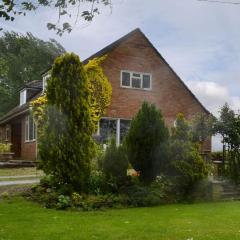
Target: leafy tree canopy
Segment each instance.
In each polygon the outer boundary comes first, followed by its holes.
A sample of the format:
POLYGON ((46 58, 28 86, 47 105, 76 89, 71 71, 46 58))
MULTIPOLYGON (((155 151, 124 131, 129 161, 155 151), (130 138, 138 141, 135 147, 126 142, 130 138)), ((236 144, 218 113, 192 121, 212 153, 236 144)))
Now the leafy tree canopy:
MULTIPOLYGON (((78 22, 79 18, 81 18, 88 22, 91 21, 94 17, 100 13, 100 8, 103 6, 111 6, 111 0, 38 0, 34 1, 30 0, 5 0, 0 2, 0 18, 2 18, 6 21, 14 21, 16 16, 20 15, 25 16, 27 12, 32 11, 37 11, 40 7, 43 8, 55 9, 58 16, 58 20, 54 23, 47 23, 47 29, 56 31, 57 34, 61 36, 65 32, 71 33, 73 26, 67 21, 62 21, 62 18, 72 20, 74 25, 78 22)), ((0 30, 2 29, 0 25, 0 30)))
POLYGON ((223 152, 222 151, 223 156, 222 158, 226 175, 236 183, 239 184, 240 182, 240 115, 235 113, 229 106, 227 103, 221 108, 219 118, 215 121, 214 127, 215 133, 217 133, 221 135, 222 136, 223 152))
POLYGON ((5 32, 1 38, 0 36, 0 106, 0 116, 5 113, 17 104, 19 100, 19 96, 18 92, 20 87, 31 81, 41 79, 41 73, 52 64, 55 58, 65 52, 65 50, 58 42, 53 39, 49 41, 44 41, 39 39, 35 37, 30 33, 24 35, 14 32, 5 32))

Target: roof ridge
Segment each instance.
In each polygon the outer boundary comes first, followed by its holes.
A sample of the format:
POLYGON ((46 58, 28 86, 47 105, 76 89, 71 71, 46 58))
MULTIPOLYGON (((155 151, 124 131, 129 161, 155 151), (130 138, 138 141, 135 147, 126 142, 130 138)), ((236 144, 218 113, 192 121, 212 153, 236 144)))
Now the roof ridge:
POLYGON ((91 55, 82 62, 85 64, 90 60, 96 57, 101 56, 105 54, 111 50, 115 48, 125 40, 131 36, 133 34, 137 32, 141 32, 143 34, 141 30, 139 29, 141 28, 135 28, 135 29, 129 32, 120 38, 106 46, 100 50, 95 53, 91 55))

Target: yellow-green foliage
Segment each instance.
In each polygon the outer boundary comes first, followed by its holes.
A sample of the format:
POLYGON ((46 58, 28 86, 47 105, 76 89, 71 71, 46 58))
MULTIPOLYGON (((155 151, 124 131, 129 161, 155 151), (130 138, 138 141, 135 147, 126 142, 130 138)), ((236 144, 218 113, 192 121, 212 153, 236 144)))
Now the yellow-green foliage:
POLYGON ((105 56, 99 58, 95 58, 91 60, 85 65, 84 64, 84 68, 87 74, 87 76, 90 82, 90 87, 92 94, 91 93, 92 101, 92 108, 91 110, 94 117, 94 121, 97 122, 99 121, 101 117, 105 112, 111 101, 112 89, 111 85, 108 80, 104 73, 102 68, 101 65, 107 57, 105 56))
POLYGON ((47 102, 43 110, 43 129, 42 133, 39 137, 39 145, 40 166, 46 174, 51 174, 58 184, 67 185, 70 192, 70 189, 81 192, 87 192, 90 174, 91 162, 95 155, 95 143, 92 136, 96 130, 100 113, 95 112, 104 112, 97 103, 97 98, 93 97, 95 87, 91 87, 92 84, 84 66, 77 55, 68 53, 57 58, 54 63, 51 73, 51 77, 48 81, 46 92, 46 96, 47 102))
POLYGON ((0 143, 0 153, 3 153, 10 152, 11 148, 11 144, 7 143, 8 144, 0 143))
POLYGON ((46 95, 42 95, 42 96, 32 101, 31 104, 33 118, 36 125, 37 126, 38 136, 42 133, 42 127, 44 123, 44 107, 47 102, 47 100, 46 95))
MULTIPOLYGON (((108 79, 104 73, 101 65, 107 57, 105 56, 99 58, 95 58, 91 60, 85 65, 84 64, 84 69, 87 75, 91 92, 91 112, 93 119, 95 123, 95 132, 97 129, 97 123, 106 111, 107 107, 110 105, 112 93, 112 88, 110 83, 108 79)), ((34 100, 31 104, 33 117, 37 126, 38 131, 38 135, 41 134, 41 130, 44 122, 44 106, 47 102, 46 94, 34 100)))

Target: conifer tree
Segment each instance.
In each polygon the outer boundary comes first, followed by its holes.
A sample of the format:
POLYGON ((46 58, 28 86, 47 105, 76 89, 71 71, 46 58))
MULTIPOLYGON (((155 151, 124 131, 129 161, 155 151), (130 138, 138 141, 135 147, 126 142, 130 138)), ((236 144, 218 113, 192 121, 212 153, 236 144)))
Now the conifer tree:
POLYGON ((159 167, 161 166, 160 162, 164 160, 164 152, 166 151, 161 151, 161 147, 165 144, 168 138, 168 130, 164 122, 161 112, 157 110, 155 105, 144 102, 141 108, 135 117, 132 121, 131 126, 128 133, 126 137, 126 142, 129 160, 135 170, 140 172, 140 179, 145 183, 151 183, 159 172, 160 171, 159 167))
POLYGON ((46 96, 47 100, 47 104, 45 108, 45 122, 43 132, 40 137, 39 150, 40 160, 41 158, 40 166, 46 174, 51 174, 58 183, 63 184, 67 184, 73 188, 73 190, 81 192, 87 192, 90 172, 90 162, 94 155, 95 149, 95 145, 92 136, 96 128, 94 119, 91 109, 91 93, 90 84, 84 67, 77 55, 68 53, 56 59, 51 72, 51 77, 48 81, 46 96))

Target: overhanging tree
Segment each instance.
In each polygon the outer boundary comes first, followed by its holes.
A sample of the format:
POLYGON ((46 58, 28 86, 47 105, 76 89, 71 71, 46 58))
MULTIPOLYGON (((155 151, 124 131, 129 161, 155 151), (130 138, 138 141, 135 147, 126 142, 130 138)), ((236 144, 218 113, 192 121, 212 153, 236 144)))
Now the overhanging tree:
MULTIPOLYGON (((111 0, 38 0, 34 1, 30 0, 5 0, 0 2, 0 19, 7 21, 14 21, 17 16, 24 16, 30 11, 35 11, 41 8, 46 8, 51 9, 56 11, 57 15, 56 22, 52 23, 50 21, 47 25, 49 30, 55 30, 57 34, 61 36, 65 32, 71 32, 74 25, 82 18, 87 22, 90 22, 96 15, 100 14, 100 10, 104 6, 108 6, 112 7, 111 0), (70 24, 71 19, 73 23, 73 26, 70 24), (63 17, 66 22, 61 21, 63 17)), ((2 30, 1 24, 0 26, 0 30, 2 30)))
POLYGON ((46 95, 47 99, 47 104, 45 108, 45 119, 46 123, 43 130, 43 133, 40 138, 39 151, 41 161, 40 165, 46 174, 52 174, 57 182, 64 184, 69 184, 76 191, 83 192, 87 192, 88 188, 88 183, 90 172, 90 162, 94 155, 95 151, 95 145, 92 136, 96 128, 94 119, 91 109, 91 94, 90 83, 83 65, 80 61, 78 56, 74 54, 66 54, 56 59, 52 69, 51 76, 48 82, 46 95))

